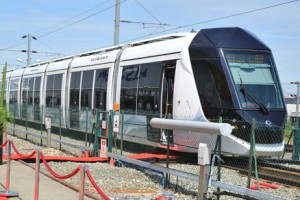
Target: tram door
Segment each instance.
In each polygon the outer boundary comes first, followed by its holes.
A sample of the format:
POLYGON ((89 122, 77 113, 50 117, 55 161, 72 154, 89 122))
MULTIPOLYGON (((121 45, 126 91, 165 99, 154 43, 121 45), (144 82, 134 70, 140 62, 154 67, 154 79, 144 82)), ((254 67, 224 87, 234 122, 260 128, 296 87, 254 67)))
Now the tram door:
MULTIPOLYGON (((161 102, 162 100, 161 107, 161 118, 167 118, 172 119, 173 111, 173 101, 174 87, 175 67, 175 63, 169 64, 171 63, 166 63, 164 66, 163 72, 162 83, 162 95, 161 102)), ((163 144, 167 144, 167 140, 169 137, 169 144, 173 146, 173 131, 171 130, 161 130, 161 143, 163 144)))

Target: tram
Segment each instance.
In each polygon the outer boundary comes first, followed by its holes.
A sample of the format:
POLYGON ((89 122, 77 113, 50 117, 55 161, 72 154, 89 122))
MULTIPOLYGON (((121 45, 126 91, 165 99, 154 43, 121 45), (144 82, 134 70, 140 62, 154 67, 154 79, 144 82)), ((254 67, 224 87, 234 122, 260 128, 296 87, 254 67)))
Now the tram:
MULTIPOLYGON (((158 117, 165 118, 169 116, 174 119, 208 122, 221 117, 235 128, 230 136, 222 138, 222 151, 233 154, 242 155, 248 155, 250 148, 250 132, 253 118, 258 122, 255 130, 256 146, 256 154, 263 156, 277 156, 282 154, 284 147, 282 131, 287 117, 282 91, 271 49, 262 42, 257 36, 246 30, 236 27, 203 29, 197 32, 176 33, 126 44, 99 49, 28 66, 8 73, 6 77, 5 102, 9 111, 14 111, 16 117, 25 118, 34 122, 42 121, 46 117, 52 118, 52 124, 62 124, 66 128, 78 130, 85 130, 84 118, 90 121, 93 109, 112 110, 115 104, 119 105, 120 110, 123 114, 123 127, 122 132, 117 134, 119 138, 122 133, 123 140, 141 144, 164 148, 166 144, 166 137, 164 131, 151 129, 149 122, 152 117, 158 117)), ((169 138, 173 150, 184 152, 197 152, 199 142, 207 143, 213 148, 217 137, 204 133, 174 130, 169 138)), ((92 123, 88 122, 91 130, 92 123)))

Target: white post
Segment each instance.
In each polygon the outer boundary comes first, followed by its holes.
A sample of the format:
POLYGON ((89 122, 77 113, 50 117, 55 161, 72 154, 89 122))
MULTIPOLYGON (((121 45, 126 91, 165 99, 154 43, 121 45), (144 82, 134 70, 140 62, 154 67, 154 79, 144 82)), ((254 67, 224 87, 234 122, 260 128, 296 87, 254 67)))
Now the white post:
POLYGON ((203 200, 206 199, 207 192, 208 188, 208 182, 210 167, 210 151, 206 144, 202 143, 199 144, 198 153, 198 163, 200 166, 200 171, 198 189, 198 195, 197 199, 199 200, 203 200))
POLYGON ((47 130, 47 148, 50 148, 51 146, 51 118, 45 118, 45 126, 47 130))

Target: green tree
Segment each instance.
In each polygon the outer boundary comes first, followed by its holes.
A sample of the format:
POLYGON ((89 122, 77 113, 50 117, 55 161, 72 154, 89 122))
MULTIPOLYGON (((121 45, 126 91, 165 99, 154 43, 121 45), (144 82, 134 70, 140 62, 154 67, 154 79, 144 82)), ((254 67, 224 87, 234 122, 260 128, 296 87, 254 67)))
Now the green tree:
POLYGON ((3 68, 2 81, 1 87, 0 104, 0 134, 2 135, 4 130, 6 126, 6 107, 3 106, 4 96, 5 88, 6 74, 7 68, 7 64, 6 62, 3 68))
MULTIPOLYGON (((5 84, 6 76, 7 64, 6 62, 3 68, 2 81, 1 87, 0 102, 0 145, 4 144, 3 143, 3 131, 5 130, 6 126, 6 109, 7 108, 3 107, 4 96, 5 84)), ((0 150, 0 165, 2 165, 2 147, 0 150)))

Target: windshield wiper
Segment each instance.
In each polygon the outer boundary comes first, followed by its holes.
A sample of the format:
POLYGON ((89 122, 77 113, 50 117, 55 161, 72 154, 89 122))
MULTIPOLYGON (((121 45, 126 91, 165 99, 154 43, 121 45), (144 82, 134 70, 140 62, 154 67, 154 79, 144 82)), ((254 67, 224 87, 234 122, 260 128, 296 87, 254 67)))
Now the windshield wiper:
POLYGON ((242 91, 244 95, 244 96, 246 100, 246 97, 251 101, 257 104, 260 109, 265 113, 269 113, 269 111, 267 107, 259 100, 258 100, 256 96, 252 95, 245 87, 243 84, 243 82, 240 76, 241 85, 240 83, 240 85, 241 89, 240 87, 240 91, 242 91))

